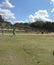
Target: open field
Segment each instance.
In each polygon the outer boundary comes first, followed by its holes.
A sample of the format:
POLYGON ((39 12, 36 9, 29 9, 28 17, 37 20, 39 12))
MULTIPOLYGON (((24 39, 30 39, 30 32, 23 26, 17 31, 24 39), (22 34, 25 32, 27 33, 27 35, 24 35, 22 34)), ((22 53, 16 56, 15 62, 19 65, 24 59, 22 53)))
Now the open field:
POLYGON ((5 36, 0 36, 0 65, 54 65, 54 53, 53 55, 54 47, 54 35, 18 35, 14 36, 10 35, 6 36, 8 35, 3 35, 5 36))

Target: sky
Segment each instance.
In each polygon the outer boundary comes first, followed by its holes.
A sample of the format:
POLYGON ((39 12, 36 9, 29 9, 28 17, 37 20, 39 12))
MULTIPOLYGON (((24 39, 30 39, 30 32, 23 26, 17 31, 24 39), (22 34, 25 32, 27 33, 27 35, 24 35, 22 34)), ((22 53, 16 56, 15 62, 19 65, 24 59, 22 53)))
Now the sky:
POLYGON ((54 21, 54 0, 0 0, 0 16, 1 14, 3 18, 8 21, 12 23, 13 24, 19 22, 23 22, 24 23, 29 22, 40 21, 38 20, 45 21, 54 21))

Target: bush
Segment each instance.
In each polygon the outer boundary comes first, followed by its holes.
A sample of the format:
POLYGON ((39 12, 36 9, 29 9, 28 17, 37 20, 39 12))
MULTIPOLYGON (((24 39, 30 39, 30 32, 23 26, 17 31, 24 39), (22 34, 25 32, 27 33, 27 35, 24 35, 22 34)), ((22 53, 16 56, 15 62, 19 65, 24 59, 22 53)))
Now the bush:
POLYGON ((54 54, 54 49, 53 51, 53 56, 54 54))

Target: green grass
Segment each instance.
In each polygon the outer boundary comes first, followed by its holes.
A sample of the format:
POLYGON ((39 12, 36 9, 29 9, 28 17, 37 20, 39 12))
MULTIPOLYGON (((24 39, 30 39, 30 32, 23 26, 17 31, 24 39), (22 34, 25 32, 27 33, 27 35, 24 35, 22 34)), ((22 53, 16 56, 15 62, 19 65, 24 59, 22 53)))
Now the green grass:
POLYGON ((35 35, 37 36, 33 35, 25 35, 11 36, 8 35, 4 36, 0 36, 0 65, 54 65, 54 57, 53 53, 54 49, 54 36, 52 35, 48 36, 50 35, 35 35))

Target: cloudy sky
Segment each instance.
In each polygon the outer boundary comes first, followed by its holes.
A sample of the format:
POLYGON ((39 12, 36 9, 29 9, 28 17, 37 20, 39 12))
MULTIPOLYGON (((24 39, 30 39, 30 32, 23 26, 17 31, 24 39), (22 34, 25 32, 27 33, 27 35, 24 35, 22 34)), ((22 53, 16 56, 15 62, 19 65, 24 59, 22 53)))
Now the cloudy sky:
POLYGON ((41 20, 46 21, 54 21, 54 0, 0 0, 0 15, 2 15, 2 17, 6 20, 10 21, 11 23, 22 22, 33 22, 39 20, 43 21, 41 20))

